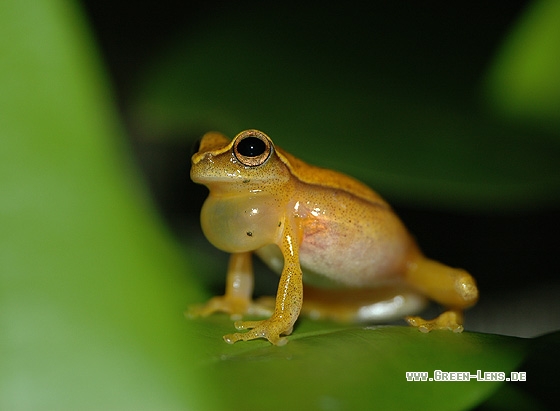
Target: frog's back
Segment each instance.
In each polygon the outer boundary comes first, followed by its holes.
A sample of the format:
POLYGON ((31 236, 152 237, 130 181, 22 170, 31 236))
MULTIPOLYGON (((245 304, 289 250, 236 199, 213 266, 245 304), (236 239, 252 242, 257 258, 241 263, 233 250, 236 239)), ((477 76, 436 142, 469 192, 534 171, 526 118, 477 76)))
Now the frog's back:
POLYGON ((379 195, 368 186, 349 176, 336 171, 311 165, 297 158, 278 147, 275 148, 280 158, 286 165, 294 176, 302 182, 323 187, 339 189, 364 200, 377 205, 383 205, 389 207, 388 203, 379 195))

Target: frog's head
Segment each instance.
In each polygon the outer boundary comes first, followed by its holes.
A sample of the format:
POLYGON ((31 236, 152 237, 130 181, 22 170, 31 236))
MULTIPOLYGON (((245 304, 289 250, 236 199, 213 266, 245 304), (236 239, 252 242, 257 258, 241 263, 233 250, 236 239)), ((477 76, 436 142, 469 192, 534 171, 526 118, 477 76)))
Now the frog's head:
POLYGON ((240 133, 232 140, 217 132, 209 132, 202 137, 198 150, 192 157, 191 178, 194 182, 206 185, 212 190, 216 189, 231 190, 248 188, 257 185, 271 185, 286 182, 290 176, 289 170, 277 153, 271 139, 263 132, 256 130, 247 130, 240 133))

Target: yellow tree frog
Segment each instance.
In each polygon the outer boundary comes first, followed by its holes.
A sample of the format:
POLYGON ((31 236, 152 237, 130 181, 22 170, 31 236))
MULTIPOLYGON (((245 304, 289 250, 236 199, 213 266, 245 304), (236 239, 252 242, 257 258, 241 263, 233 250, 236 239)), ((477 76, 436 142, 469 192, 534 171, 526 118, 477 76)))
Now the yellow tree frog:
POLYGON ((406 317, 408 323, 424 332, 436 329, 463 330, 462 311, 477 302, 478 292, 475 281, 466 271, 450 267, 425 257, 403 224, 385 200, 364 184, 341 173, 307 164, 273 144, 272 140, 261 131, 247 130, 240 133, 231 141, 220 133, 210 132, 202 137, 198 151, 192 157, 191 177, 194 182, 206 185, 210 192, 201 210, 201 223, 204 234, 214 246, 231 254, 227 274, 225 295, 214 297, 204 305, 191 308, 190 316, 206 316, 215 312, 224 312, 230 315, 238 330, 249 330, 224 336, 226 342, 264 338, 277 345, 285 344, 301 311, 315 318, 326 318, 339 321, 368 322, 389 321, 416 313, 423 308, 427 300, 433 300, 448 309, 435 319, 425 320, 419 317, 406 317), (253 283, 252 256, 253 252, 281 276, 275 301, 252 301, 253 283), (244 315, 267 314, 269 318, 258 321, 240 321, 244 315))

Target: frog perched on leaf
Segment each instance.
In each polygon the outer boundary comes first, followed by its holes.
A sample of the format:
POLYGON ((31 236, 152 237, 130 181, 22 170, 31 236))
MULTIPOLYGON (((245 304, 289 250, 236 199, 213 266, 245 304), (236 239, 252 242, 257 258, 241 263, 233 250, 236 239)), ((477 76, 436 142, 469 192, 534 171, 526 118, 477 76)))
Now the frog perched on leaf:
POLYGON ((267 314, 270 318, 260 321, 237 321, 236 329, 249 331, 223 336, 227 343, 264 338, 277 345, 285 344, 300 313, 306 313, 316 318, 330 318, 338 321, 371 322, 390 321, 422 310, 428 298, 444 306, 448 309, 435 319, 425 320, 419 317, 406 317, 409 323, 425 332, 435 329, 447 329, 462 332, 462 311, 476 303, 479 294, 474 279, 464 270, 449 267, 424 256, 403 224, 391 208, 378 194, 362 183, 341 173, 309 165, 277 147, 267 135, 257 130, 248 130, 240 133, 231 141, 222 134, 211 132, 204 135, 197 153, 192 156, 191 178, 194 182, 206 185, 211 191, 201 210, 201 223, 204 234, 214 246, 231 254, 227 275, 225 295, 214 297, 203 306, 192 308, 189 314, 205 316, 215 312, 226 312, 236 321, 247 314, 267 314), (253 252, 281 275, 274 307, 252 300, 253 283, 252 260, 253 252))

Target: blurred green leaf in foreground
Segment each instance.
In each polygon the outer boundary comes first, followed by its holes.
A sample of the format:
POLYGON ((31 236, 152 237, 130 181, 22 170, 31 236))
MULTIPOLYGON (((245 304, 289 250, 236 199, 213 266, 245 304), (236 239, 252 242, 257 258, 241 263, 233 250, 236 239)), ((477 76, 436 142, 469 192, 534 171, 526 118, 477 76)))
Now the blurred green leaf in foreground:
POLYGON ((122 145, 122 134, 110 95, 82 16, 71 1, 6 1, 0 4, 0 292, 0 408, 6 410, 35 409, 178 409, 197 404, 197 377, 189 374, 189 365, 196 355, 192 335, 186 334, 182 312, 185 302, 196 294, 195 285, 186 285, 184 274, 187 266, 177 247, 162 228, 152 210, 122 145))

